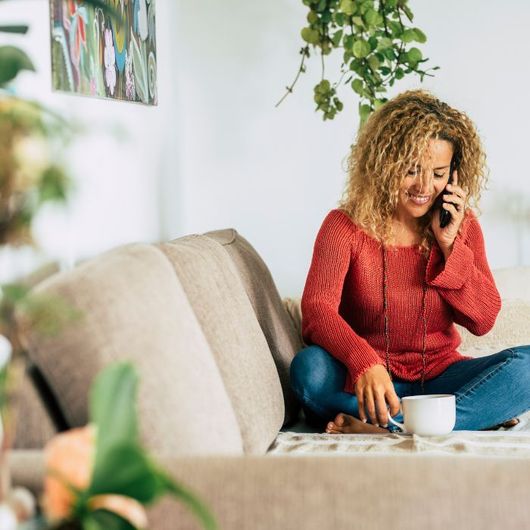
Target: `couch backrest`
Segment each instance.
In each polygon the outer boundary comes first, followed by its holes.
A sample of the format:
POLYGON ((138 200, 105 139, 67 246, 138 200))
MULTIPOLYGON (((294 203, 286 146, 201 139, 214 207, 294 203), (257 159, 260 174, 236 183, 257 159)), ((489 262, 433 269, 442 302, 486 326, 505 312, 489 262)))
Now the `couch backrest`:
POLYGON ((275 363, 279 375, 285 402, 285 417, 283 423, 285 427, 297 421, 300 410, 300 403, 293 391, 290 382, 289 370, 293 358, 303 345, 297 325, 291 320, 290 315, 283 303, 272 276, 265 262, 251 244, 233 228, 207 232, 204 235, 216 241, 224 247, 234 264, 251 304, 258 322, 265 337, 275 363))
POLYGON ((277 369, 264 335, 234 263, 223 246, 213 239, 203 235, 195 234, 157 245, 171 262, 191 304, 215 358, 240 427, 245 453, 264 454, 277 435, 284 421, 285 407, 282 389, 277 369))
MULTIPOLYGON (((37 285, 33 290, 34 294, 59 296, 72 307, 80 311, 81 317, 63 326, 55 336, 49 336, 33 327, 23 336, 31 360, 37 365, 55 395, 66 420, 71 427, 84 425, 88 420, 88 393, 90 385, 97 373, 111 361, 127 359, 134 363, 140 378, 138 405, 141 437, 148 448, 156 455, 195 454, 242 454, 246 448, 238 418, 223 379, 223 366, 218 363, 218 353, 203 332, 201 324, 209 316, 205 313, 197 315, 168 255, 153 245, 135 243, 114 249, 81 264, 72 270, 57 273, 37 285)), ((220 275, 215 273, 207 287, 213 291, 220 275)), ((24 328, 27 322, 27 316, 19 312, 16 317, 24 328)), ((192 250, 188 244, 184 253, 188 262, 193 262, 189 255, 192 250)), ((216 325, 225 326, 218 311, 215 318, 216 325)), ((283 409, 272 421, 281 424, 283 409)), ((199 252, 197 261, 209 259, 199 252)), ((223 288, 223 294, 229 298, 230 292, 223 288)), ((271 400, 278 409, 278 398, 271 400)), ((249 375, 249 371, 240 368, 242 374, 249 375)), ((275 389, 269 373, 273 395, 275 389)), ((247 353, 250 358, 252 351, 249 347, 247 353)), ((243 332, 237 339, 243 340, 243 332)))

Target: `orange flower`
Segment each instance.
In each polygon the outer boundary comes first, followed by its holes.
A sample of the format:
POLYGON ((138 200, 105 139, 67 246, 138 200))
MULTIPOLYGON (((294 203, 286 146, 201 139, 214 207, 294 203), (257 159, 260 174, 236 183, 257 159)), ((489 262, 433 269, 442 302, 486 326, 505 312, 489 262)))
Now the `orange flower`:
MULTIPOLYGON (((42 505, 44 512, 49 520, 53 522, 68 518, 75 500, 75 494, 69 489, 67 484, 81 490, 89 488, 95 456, 96 427, 90 424, 84 427, 72 429, 63 433, 58 434, 47 443, 44 453, 46 472, 42 505)), ((143 506, 136 500, 125 496, 108 494, 93 496, 88 502, 90 509, 104 508, 117 514, 126 519, 137 528, 145 528, 147 524, 147 518, 143 506)))
POLYGON ((46 471, 44 482, 44 489, 43 508, 47 516, 52 520, 58 520, 66 518, 70 515, 70 511, 75 499, 74 495, 67 486, 64 481, 79 489, 85 489, 89 486, 94 462, 96 429, 92 424, 81 428, 76 428, 57 435, 48 442, 45 448, 44 455, 46 471))

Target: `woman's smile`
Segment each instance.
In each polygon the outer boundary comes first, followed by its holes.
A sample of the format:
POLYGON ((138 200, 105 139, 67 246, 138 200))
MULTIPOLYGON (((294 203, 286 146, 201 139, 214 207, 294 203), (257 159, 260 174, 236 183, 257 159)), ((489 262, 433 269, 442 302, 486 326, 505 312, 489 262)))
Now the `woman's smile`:
POLYGON ((415 205, 422 206, 430 202, 432 195, 418 195, 411 193, 413 192, 405 191, 406 195, 409 200, 415 205))

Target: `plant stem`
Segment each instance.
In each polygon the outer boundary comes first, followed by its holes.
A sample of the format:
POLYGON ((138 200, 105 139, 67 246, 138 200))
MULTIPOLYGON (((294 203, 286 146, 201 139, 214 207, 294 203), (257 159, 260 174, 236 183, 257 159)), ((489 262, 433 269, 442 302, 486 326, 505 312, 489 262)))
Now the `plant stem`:
POLYGON ((304 70, 304 63, 306 56, 309 56, 309 46, 305 46, 305 47, 301 49, 300 53, 302 54, 302 58, 301 63, 295 78, 291 85, 286 87, 287 93, 276 103, 275 108, 287 97, 287 95, 293 92, 294 85, 295 85, 300 75, 304 70))

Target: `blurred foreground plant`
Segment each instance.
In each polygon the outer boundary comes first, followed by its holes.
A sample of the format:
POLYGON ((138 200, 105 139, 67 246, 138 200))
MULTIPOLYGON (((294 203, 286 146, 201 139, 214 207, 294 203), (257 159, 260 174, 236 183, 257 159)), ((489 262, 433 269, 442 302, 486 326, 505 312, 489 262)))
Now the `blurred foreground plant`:
POLYGON ((131 364, 126 362, 117 362, 106 367, 97 377, 92 386, 90 394, 90 422, 86 427, 74 429, 58 435, 49 442, 45 449, 46 472, 45 487, 42 503, 47 527, 56 530, 78 529, 83 530, 129 530, 133 528, 146 528, 148 523, 144 507, 151 504, 163 495, 169 494, 185 502, 208 530, 218 528, 210 512, 191 492, 171 478, 147 453, 140 445, 136 413, 137 376, 131 364))

